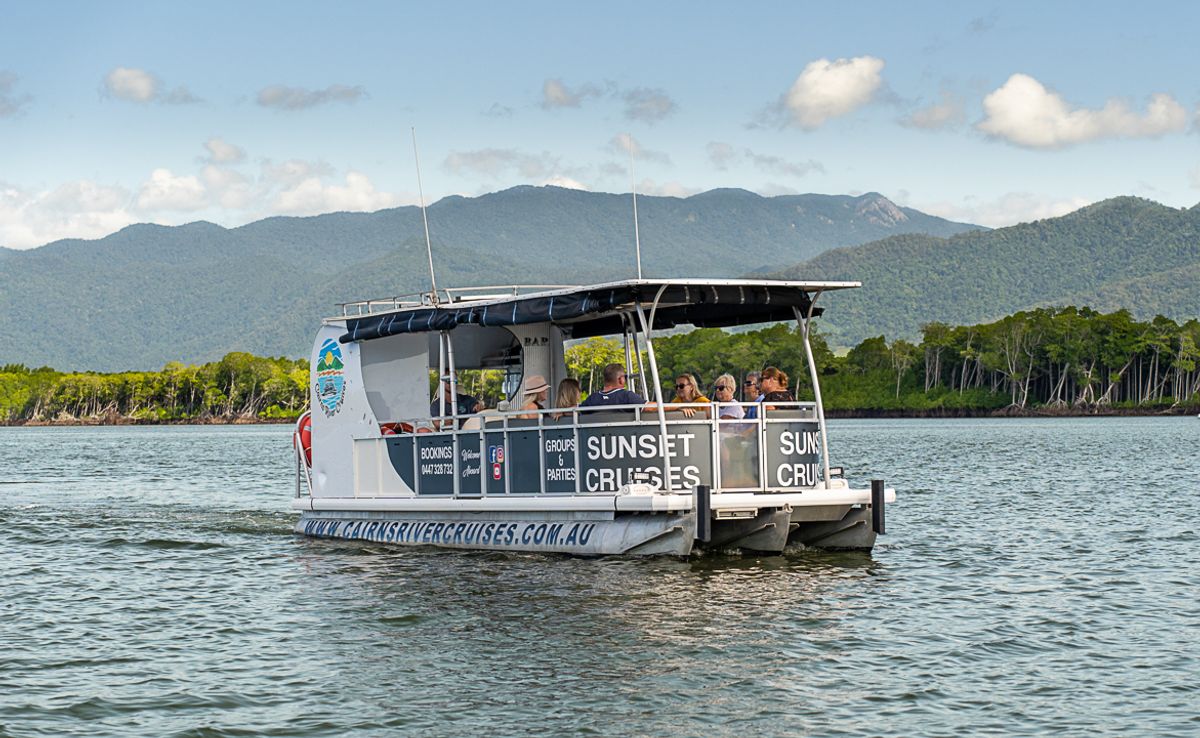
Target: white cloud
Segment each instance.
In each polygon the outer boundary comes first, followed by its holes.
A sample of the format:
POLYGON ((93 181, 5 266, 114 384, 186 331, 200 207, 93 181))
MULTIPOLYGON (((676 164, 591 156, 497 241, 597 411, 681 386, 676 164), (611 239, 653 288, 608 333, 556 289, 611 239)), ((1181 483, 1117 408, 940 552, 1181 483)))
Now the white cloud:
POLYGON ((23 106, 33 99, 28 95, 14 95, 13 90, 18 79, 16 75, 6 71, 0 71, 0 118, 13 116, 17 114, 23 106))
POLYGON ((138 209, 145 211, 194 211, 206 207, 208 203, 207 192, 204 186, 195 175, 177 176, 164 167, 152 171, 149 181, 142 183, 136 203, 138 209))
POLYGON ((301 110, 335 102, 354 103, 367 97, 364 87, 335 84, 319 90, 310 90, 305 88, 274 85, 263 88, 258 92, 257 102, 260 106, 290 111, 301 110))
POLYGON ((488 148, 470 151, 451 152, 443 162, 443 167, 448 171, 457 175, 472 173, 486 176, 493 179, 502 177, 514 172, 527 181, 547 178, 554 175, 559 168, 557 159, 545 153, 535 155, 522 152, 515 149, 504 149, 488 148))
POLYGON ((1170 95, 1159 93, 1152 96, 1144 114, 1135 113, 1123 100, 1111 99, 1100 109, 1073 108, 1059 96, 1028 75, 1014 73, 1005 84, 985 97, 983 103, 986 118, 977 125, 978 129, 991 136, 1028 148, 1054 149, 1103 138, 1147 138, 1184 130, 1187 125, 1187 111, 1170 95))
POLYGON ((224 164, 239 163, 245 160, 245 151, 239 147, 229 143, 218 137, 214 137, 207 140, 204 144, 209 153, 208 161, 215 164, 224 164))
POLYGON ((103 78, 102 91, 106 96, 131 102, 141 103, 188 104, 200 102, 184 85, 163 93, 161 81, 153 74, 145 70, 137 68, 116 67, 103 78))
POLYGON ((648 123, 656 123, 671 114, 675 109, 676 105, 666 92, 660 89, 636 88, 625 92, 622 96, 625 103, 625 117, 631 120, 638 120, 648 123))
POLYGON ((344 185, 323 183, 317 176, 304 179, 292 187, 281 192, 275 197, 272 204, 275 212, 302 215, 347 211, 374 211, 399 205, 398 197, 390 193, 378 191, 367 176, 355 171, 349 171, 345 176, 344 185))
POLYGON ((600 97, 603 93, 603 89, 597 85, 591 84, 584 84, 574 89, 569 88, 561 79, 546 79, 543 84, 541 107, 545 109, 566 108, 578 108, 586 98, 600 97))
MULTIPOLYGON (((710 142, 706 148, 709 160, 717 170, 725 171, 734 165, 745 162, 766 173, 796 177, 803 177, 812 172, 825 172, 824 167, 821 163, 811 159, 805 162, 791 161, 775 155, 762 154, 747 148, 738 149, 726 142, 710 142)), ((771 185, 777 189, 780 185, 771 185)))
POLYGON ((630 134, 622 132, 609 141, 607 147, 610 152, 620 153, 627 157, 632 153, 633 157, 638 161, 645 162, 652 162, 669 165, 671 161, 669 156, 664 152, 648 149, 642 146, 640 142, 630 134))
POLYGON ((261 167, 261 178, 267 186, 277 186, 288 188, 313 177, 320 178, 330 176, 335 172, 331 166, 323 162, 309 162, 294 159, 277 164, 270 160, 263 161, 261 167))
POLYGON ((676 181, 660 182, 647 178, 641 180, 637 186, 637 194, 684 198, 702 192, 700 188, 686 186, 676 181))
POLYGON ((591 188, 572 178, 563 176, 552 176, 541 183, 547 185, 560 187, 570 189, 587 191, 591 188))
POLYGON ((791 123, 805 130, 816 129, 832 118, 843 116, 869 103, 882 85, 881 72, 885 64, 883 60, 872 56, 862 56, 849 59, 842 58, 832 61, 822 58, 809 63, 798 77, 782 100, 783 107, 790 116, 791 123))
POLYGON ((950 128, 961 124, 965 119, 964 102, 958 97, 947 91, 942 91, 939 101, 918 109, 900 119, 900 123, 905 126, 929 130, 936 130, 950 128))
POLYGON ((115 98, 133 102, 147 103, 153 101, 158 94, 159 82, 154 76, 145 70, 134 68, 117 67, 110 71, 104 78, 104 88, 107 94, 115 98))
POLYGON ((958 203, 943 201, 928 203, 905 203, 906 205, 927 213, 952 220, 993 227, 1003 227, 1020 223, 1062 216, 1094 202, 1083 197, 1054 197, 1024 192, 1009 192, 993 200, 983 201, 969 197, 958 203))
POLYGON ((748 160, 758 169, 771 173, 797 177, 803 177, 813 171, 824 172, 824 168, 822 164, 814 160, 810 160, 806 162, 792 162, 777 156, 759 154, 745 148, 744 153, 748 160))
POLYGON ((707 144, 706 149, 710 161, 716 169, 723 171, 727 170, 732 163, 736 160, 738 155, 736 150, 731 144, 724 142, 711 142, 707 144))
MULTIPOLYGON (((269 160, 262 161, 257 174, 244 173, 234 164, 220 164, 206 159, 197 174, 177 174, 166 168, 154 169, 133 197, 125 188, 99 185, 87 180, 65 184, 52 191, 32 192, 0 182, 0 247, 31 248, 63 237, 100 238, 136 221, 173 225, 195 218, 195 211, 213 211, 213 218, 230 226, 274 215, 307 215, 335 211, 373 210, 416 202, 416 196, 379 191, 365 174, 349 170, 337 181, 338 172, 327 163, 291 160, 277 164, 269 160)), ((570 180, 563 179, 559 186, 569 186, 570 180)), ((217 157, 214 147, 209 147, 210 154, 217 157)))
POLYGON ((129 192, 120 187, 101 185, 89 180, 80 180, 64 184, 51 191, 31 192, 12 185, 0 184, 0 246, 21 249, 31 248, 64 238, 100 238, 135 222, 136 218, 127 211, 129 192))
POLYGON ((209 195, 210 200, 227 209, 240 210, 248 207, 254 202, 254 191, 251 180, 244 175, 231 168, 209 164, 201 170, 200 177, 209 195))

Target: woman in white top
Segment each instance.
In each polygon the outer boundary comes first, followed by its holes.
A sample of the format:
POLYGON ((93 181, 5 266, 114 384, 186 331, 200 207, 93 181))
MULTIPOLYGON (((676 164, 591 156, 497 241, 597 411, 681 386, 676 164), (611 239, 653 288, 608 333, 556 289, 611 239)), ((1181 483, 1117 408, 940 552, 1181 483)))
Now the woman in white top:
POLYGON ((714 386, 714 400, 718 405, 718 417, 728 419, 740 419, 744 417, 744 410, 741 405, 736 402, 734 396, 736 388, 736 380, 729 374, 722 374, 717 379, 714 386))

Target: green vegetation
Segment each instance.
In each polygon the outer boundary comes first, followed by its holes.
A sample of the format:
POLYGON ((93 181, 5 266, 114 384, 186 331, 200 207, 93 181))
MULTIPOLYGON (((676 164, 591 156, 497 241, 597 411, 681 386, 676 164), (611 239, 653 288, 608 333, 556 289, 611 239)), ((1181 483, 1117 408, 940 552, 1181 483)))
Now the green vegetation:
POLYGON ((85 373, 60 373, 48 368, 30 369, 20 364, 0 366, 0 421, 69 422, 80 420, 111 422, 230 421, 241 419, 297 418, 308 401, 308 362, 281 358, 262 358, 235 351, 216 362, 193 367, 172 361, 159 372, 85 373))
MULTIPOLYGON (((1126 310, 1103 314, 1087 308, 1066 307, 1020 312, 991 323, 954 327, 939 322, 924 325, 919 345, 903 339, 867 338, 841 357, 833 355, 821 334, 814 335, 813 347, 826 409, 845 413, 950 414, 1004 411, 1093 412, 1116 408, 1147 411, 1200 406, 1200 323, 1195 318, 1181 325, 1160 315, 1149 322, 1136 322, 1126 310)), ((732 335, 713 328, 657 339, 655 346, 665 395, 679 372, 691 372, 707 392, 718 375, 728 371, 740 380, 748 372, 773 364, 790 374, 792 390, 800 400, 813 397, 801 340, 795 328, 779 325, 757 331, 732 335)))
MULTIPOLYGON (((1200 407, 1200 319, 1180 324, 1161 316, 1139 323, 1125 310, 1105 314, 1086 308, 1066 307, 1019 312, 994 322, 956 327, 934 322, 923 326, 920 344, 880 336, 866 339, 842 356, 831 352, 824 337, 814 331, 813 348, 827 410, 840 413, 969 414, 1000 412, 1095 412, 1116 409, 1147 412, 1200 407)), ((10 365, 0 367, 0 422, 223 421, 298 417, 308 401, 308 363, 232 352, 219 361, 195 367, 172 362, 160 372, 68 373, 10 365)), ((659 338, 654 342, 665 396, 671 396, 676 375, 692 372, 708 395, 717 376, 728 371, 740 381, 749 371, 777 365, 791 376, 790 388, 802 401, 814 397, 801 340, 796 328, 780 324, 757 331, 734 333, 708 328, 659 338)), ((600 371, 607 363, 624 361, 623 349, 614 338, 593 338, 574 344, 565 352, 568 369, 588 391, 598 389, 600 371)), ((459 377, 460 389, 495 407, 501 396, 501 371, 462 371, 459 377)))

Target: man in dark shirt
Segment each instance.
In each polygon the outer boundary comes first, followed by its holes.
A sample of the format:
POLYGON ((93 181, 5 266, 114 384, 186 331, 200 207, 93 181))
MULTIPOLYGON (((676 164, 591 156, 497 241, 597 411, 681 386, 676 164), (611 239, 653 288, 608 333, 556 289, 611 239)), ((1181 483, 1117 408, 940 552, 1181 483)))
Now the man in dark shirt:
MULTIPOLYGON (((450 416, 454 414, 449 400, 451 389, 449 381, 443 381, 442 390, 439 397, 434 399, 430 406, 430 416, 436 418, 440 416, 450 416), (439 399, 442 399, 442 413, 438 410, 439 399)), ((457 393, 456 409, 459 416, 470 415, 478 412, 484 408, 477 398, 463 393, 457 393)))
POLYGON ((645 401, 640 395, 626 388, 626 372, 624 367, 616 362, 606 366, 603 371, 604 386, 602 390, 591 394, 581 403, 579 407, 587 407, 598 408, 625 405, 644 405, 645 401))

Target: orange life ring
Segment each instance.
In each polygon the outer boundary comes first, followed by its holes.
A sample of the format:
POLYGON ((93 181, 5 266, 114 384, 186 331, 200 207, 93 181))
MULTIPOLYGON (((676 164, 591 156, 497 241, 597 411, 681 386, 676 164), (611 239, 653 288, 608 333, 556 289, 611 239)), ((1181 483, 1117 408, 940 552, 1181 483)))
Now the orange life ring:
POLYGON ((300 447, 304 452, 305 458, 307 465, 311 467, 312 461, 312 421, 310 412, 306 412, 299 419, 297 423, 297 429, 294 434, 293 441, 294 447, 300 447))

